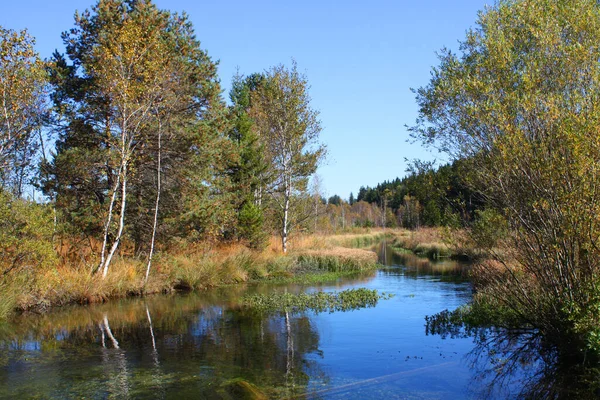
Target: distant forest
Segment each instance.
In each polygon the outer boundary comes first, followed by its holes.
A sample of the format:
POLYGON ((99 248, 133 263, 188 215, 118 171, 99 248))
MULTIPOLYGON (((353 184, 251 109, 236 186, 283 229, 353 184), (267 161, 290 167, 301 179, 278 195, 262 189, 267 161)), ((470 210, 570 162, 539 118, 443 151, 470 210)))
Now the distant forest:
POLYGON ((482 197, 472 190, 468 184, 469 169, 467 160, 459 160, 437 167, 432 162, 415 161, 410 164, 405 177, 379 183, 374 187, 362 186, 356 196, 351 192, 347 203, 336 194, 328 199, 330 217, 334 218, 342 212, 338 208, 347 207, 351 225, 366 227, 398 227, 411 228, 443 226, 461 227, 467 226, 474 220, 476 211, 482 209, 484 204, 482 197))

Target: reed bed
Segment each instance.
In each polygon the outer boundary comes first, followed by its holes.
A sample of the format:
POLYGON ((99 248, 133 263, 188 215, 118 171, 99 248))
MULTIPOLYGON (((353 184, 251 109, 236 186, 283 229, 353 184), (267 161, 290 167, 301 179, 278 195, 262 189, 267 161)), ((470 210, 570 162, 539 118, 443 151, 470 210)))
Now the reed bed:
POLYGON ((171 292, 179 290, 204 290, 209 288, 246 282, 280 281, 316 283, 322 281, 334 280, 343 275, 373 270, 377 268, 377 258, 375 252, 351 247, 360 247, 369 243, 375 243, 383 237, 381 232, 368 232, 361 234, 295 237, 291 244, 292 251, 284 255, 276 248, 276 239, 262 252, 253 251, 239 244, 213 246, 203 243, 184 246, 170 252, 159 252, 155 258, 148 283, 144 281, 146 264, 143 259, 128 257, 116 258, 106 278, 92 274, 93 262, 66 263, 43 271, 22 271, 0 284, 0 318, 4 318, 15 310, 20 311, 31 310, 42 311, 54 306, 62 306, 74 303, 78 304, 101 303, 113 298, 171 292))

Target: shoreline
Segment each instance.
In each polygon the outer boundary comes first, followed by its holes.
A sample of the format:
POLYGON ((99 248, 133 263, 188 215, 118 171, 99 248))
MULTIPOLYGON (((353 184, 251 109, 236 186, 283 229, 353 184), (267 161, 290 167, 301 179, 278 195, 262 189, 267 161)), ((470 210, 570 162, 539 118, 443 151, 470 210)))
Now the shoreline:
POLYGON ((414 231, 402 229, 379 229, 353 233, 322 235, 311 235, 300 237, 292 244, 296 246, 285 255, 272 246, 262 251, 251 250, 241 245, 224 246, 206 250, 199 245, 173 254, 158 252, 147 285, 142 285, 146 266, 144 261, 130 258, 118 258, 107 277, 103 279, 99 274, 92 275, 89 268, 62 265, 40 273, 31 280, 25 274, 0 288, 0 321, 9 318, 14 314, 43 313, 65 306, 98 304, 126 298, 145 297, 206 290, 242 284, 314 284, 334 282, 338 279, 375 271, 380 267, 376 253, 365 248, 386 240, 398 251, 406 251, 419 256, 435 260, 446 257, 455 258, 458 253, 444 242, 442 229, 427 228, 414 231), (433 257, 420 249, 436 248, 437 255, 433 257))
POLYGON ((126 298, 145 297, 171 293, 199 291, 241 284, 283 284, 287 283, 312 284, 331 282, 344 277, 376 270, 379 266, 376 254, 372 251, 359 248, 377 243, 389 234, 378 231, 362 233, 303 237, 298 239, 298 248, 284 254, 267 249, 261 252, 253 251, 241 245, 214 249, 207 252, 192 248, 187 254, 173 254, 160 253, 156 259, 151 275, 146 285, 142 285, 145 269, 144 261, 118 258, 107 277, 103 279, 99 274, 91 275, 88 268, 58 266, 30 279, 25 273, 0 287, 0 321, 8 319, 15 315, 31 313, 41 314, 64 306, 103 303, 126 298))

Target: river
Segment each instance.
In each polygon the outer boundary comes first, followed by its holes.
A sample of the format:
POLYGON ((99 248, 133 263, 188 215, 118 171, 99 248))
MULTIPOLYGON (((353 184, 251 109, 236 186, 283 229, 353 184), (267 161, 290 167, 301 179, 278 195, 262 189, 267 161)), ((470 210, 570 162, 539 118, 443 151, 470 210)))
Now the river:
POLYGON ((40 315, 23 315, 0 327, 0 398, 205 398, 228 399, 241 398, 380 399, 457 399, 481 397, 488 383, 473 368, 474 339, 467 337, 452 338, 425 334, 425 316, 466 304, 473 294, 466 276, 467 266, 451 261, 437 263, 398 253, 383 245, 377 248, 385 267, 371 274, 316 286, 280 285, 238 285, 205 292, 123 300, 85 307, 73 306, 40 315), (346 312, 261 316, 239 307, 239 298, 246 293, 280 291, 335 291, 363 287, 393 294, 392 299, 380 300, 375 307, 346 312))

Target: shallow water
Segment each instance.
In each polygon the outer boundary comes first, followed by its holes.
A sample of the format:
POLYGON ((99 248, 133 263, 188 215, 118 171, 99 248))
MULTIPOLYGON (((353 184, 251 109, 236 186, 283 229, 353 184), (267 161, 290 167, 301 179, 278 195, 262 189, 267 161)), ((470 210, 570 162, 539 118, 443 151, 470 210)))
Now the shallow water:
POLYGON ((453 309, 469 301, 473 293, 464 273, 466 266, 451 261, 436 263, 396 253, 382 245, 379 250, 381 260, 387 267, 369 275, 318 286, 233 286, 208 292, 120 301, 98 306, 65 308, 45 315, 23 315, 10 324, 0 327, 0 398, 211 398, 234 399, 253 392, 273 398, 356 399, 379 398, 421 399, 460 399, 479 396, 485 383, 478 380, 466 355, 474 350, 473 338, 445 338, 426 335, 424 317, 446 309, 453 309), (356 311, 315 314, 261 316, 238 307, 239 298, 249 292, 340 290, 362 287, 395 294, 394 298, 379 301, 376 307, 356 311))

